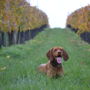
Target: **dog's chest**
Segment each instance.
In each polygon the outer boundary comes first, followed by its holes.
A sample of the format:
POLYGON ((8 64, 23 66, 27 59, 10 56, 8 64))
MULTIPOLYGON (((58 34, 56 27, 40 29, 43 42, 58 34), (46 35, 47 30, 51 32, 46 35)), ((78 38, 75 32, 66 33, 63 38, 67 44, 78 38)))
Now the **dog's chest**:
POLYGON ((61 68, 62 67, 52 67, 51 69, 50 67, 50 72, 56 74, 58 74, 60 72, 61 68))

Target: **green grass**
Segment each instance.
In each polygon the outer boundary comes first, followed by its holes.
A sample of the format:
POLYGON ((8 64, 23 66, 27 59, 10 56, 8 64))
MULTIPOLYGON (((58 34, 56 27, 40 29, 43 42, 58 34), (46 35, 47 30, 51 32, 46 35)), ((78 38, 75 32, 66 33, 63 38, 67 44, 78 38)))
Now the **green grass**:
POLYGON ((40 33, 32 40, 23 45, 17 45, 5 48, 0 49, 0 90, 90 90, 90 45, 80 40, 79 36, 67 29, 46 29, 46 30, 40 33), (37 68, 40 64, 45 63, 48 61, 46 57, 46 52, 51 48, 55 46, 61 46, 65 48, 65 49, 69 54, 70 59, 66 62, 63 61, 64 73, 65 73, 63 77, 59 77, 58 79, 54 79, 50 78, 43 74, 38 72, 37 68))

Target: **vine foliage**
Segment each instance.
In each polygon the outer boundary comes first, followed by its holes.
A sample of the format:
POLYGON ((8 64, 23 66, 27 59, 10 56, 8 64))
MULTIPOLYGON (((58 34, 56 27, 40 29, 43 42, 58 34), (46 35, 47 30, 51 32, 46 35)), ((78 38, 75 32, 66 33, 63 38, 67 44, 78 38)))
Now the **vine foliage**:
POLYGON ((71 14, 69 15, 67 19, 67 23, 66 24, 71 26, 72 28, 77 29, 78 29, 77 33, 80 34, 86 32, 90 32, 90 5, 89 5, 85 7, 83 7, 75 11, 71 14))
POLYGON ((17 30, 22 31, 31 30, 35 28, 39 27, 46 24, 47 26, 48 24, 48 19, 46 14, 40 10, 35 7, 29 6, 31 5, 27 2, 25 1, 27 0, 0 0, 0 31, 8 32, 15 31, 19 31, 17 30))

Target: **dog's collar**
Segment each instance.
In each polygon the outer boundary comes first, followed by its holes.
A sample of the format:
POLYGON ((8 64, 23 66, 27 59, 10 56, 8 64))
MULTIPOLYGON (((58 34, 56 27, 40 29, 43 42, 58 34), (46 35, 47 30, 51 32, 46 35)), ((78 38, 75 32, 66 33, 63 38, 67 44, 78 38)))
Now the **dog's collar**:
POLYGON ((53 67, 61 67, 63 65, 61 63, 59 64, 54 60, 50 62, 53 67))

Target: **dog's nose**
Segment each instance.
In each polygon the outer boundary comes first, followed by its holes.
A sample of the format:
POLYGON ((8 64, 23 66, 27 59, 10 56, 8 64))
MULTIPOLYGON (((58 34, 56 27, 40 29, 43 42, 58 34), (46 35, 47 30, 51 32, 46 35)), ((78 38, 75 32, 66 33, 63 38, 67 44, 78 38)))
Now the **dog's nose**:
POLYGON ((59 54, 61 54, 60 50, 58 53, 59 54))
POLYGON ((60 49, 59 51, 58 49, 57 52, 60 56, 61 52, 60 49))

